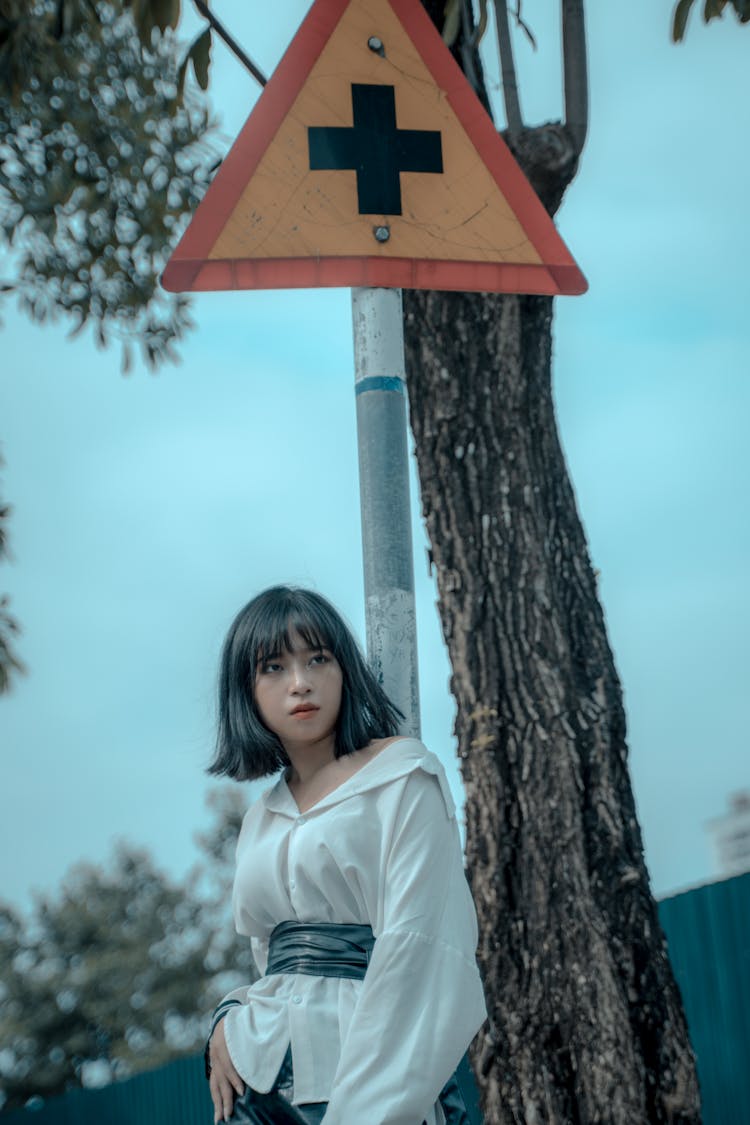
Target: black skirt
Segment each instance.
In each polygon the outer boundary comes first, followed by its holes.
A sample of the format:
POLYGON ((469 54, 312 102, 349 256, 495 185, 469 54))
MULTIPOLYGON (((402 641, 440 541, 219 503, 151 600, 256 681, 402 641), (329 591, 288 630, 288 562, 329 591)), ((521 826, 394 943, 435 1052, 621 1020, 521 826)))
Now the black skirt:
MULTIPOLYGON (((233 1113, 229 1120, 230 1125, 319 1125, 326 1111, 327 1101, 293 1106, 290 1100, 293 1086, 293 1068, 291 1050, 289 1047, 272 1090, 267 1093, 259 1093, 247 1086, 243 1095, 235 1100, 233 1113)), ((476 1125, 477 1119, 469 1113, 459 1081, 461 1066, 445 1087, 439 1097, 447 1125, 476 1125)), ((463 1066, 468 1068, 468 1063, 464 1061, 463 1066)))
POLYGON ((269 1093, 260 1093, 247 1086, 242 1096, 236 1097, 232 1114, 229 1120, 230 1125, 319 1125, 327 1107, 327 1102, 321 1102, 295 1106, 290 1102, 293 1085, 293 1075, 291 1049, 289 1047, 273 1087, 269 1093))
POLYGON ((236 1099, 232 1115, 228 1120, 233 1125, 295 1125, 320 1125, 328 1103, 313 1103, 306 1105, 294 1106, 278 1092, 259 1093, 246 1086, 245 1093, 236 1099))

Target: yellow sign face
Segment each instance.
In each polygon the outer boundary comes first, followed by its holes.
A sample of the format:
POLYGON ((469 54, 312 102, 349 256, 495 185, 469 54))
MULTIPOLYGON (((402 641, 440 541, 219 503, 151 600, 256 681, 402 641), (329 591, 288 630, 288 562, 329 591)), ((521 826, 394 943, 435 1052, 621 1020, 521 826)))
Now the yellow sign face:
POLYGON ((352 0, 236 205, 210 253, 211 258, 371 256, 450 260, 540 262, 540 257, 441 90, 387 2, 380 0, 352 0), (360 214, 355 170, 310 170, 308 128, 326 126, 353 127, 352 85, 386 85, 394 90, 397 129, 440 132, 444 173, 401 172, 402 215, 360 214), (379 243, 372 230, 380 223, 391 227, 388 241, 379 243), (382 56, 367 46, 373 36, 383 44, 382 56))

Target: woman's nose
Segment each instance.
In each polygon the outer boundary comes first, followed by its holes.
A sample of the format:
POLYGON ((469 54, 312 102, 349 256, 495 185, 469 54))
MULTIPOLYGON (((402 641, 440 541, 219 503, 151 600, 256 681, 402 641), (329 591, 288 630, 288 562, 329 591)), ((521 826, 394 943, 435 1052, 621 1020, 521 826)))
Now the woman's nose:
POLYGON ((294 664, 291 670, 290 685, 290 690, 294 693, 305 692, 310 690, 310 684, 306 666, 294 664))

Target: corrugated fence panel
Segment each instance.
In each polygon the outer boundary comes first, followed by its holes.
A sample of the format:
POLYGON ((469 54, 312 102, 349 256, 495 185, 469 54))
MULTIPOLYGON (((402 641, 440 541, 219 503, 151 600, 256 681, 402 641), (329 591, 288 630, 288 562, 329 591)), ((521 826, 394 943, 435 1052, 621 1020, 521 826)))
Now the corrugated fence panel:
POLYGON ((670 958, 682 995, 691 1038, 696 1055, 703 1102, 703 1125, 750 1125, 750 873, 701 887, 659 902, 659 915, 667 939, 670 958))
MULTIPOLYGON (((703 1125, 750 1125, 750 873, 673 896, 659 903, 659 916, 668 941, 670 959, 681 990, 692 1041, 696 1053, 704 1107, 703 1125)), ((201 1058, 180 1059, 162 1068, 101 1089, 69 1091, 66 1095, 49 1100, 43 1107, 0 1114, 1 1125, 212 1125, 213 1113, 201 1058)))
POLYGON ((144 1073, 100 1089, 73 1089, 64 1095, 51 1099, 39 1110, 19 1110, 0 1115, 3 1125, 213 1125, 213 1111, 204 1074, 202 1056, 177 1060, 158 1070, 144 1073))

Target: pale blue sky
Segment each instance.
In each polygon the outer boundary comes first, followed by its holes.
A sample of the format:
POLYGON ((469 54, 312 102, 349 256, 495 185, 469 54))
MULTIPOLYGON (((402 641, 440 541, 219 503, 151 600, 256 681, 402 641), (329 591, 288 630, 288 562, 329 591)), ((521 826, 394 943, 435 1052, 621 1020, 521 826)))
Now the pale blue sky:
MULTIPOLYGON (((3 755, 1 893, 24 905, 33 889, 52 890, 75 859, 105 860, 118 837, 146 844, 170 871, 181 875, 196 858, 191 835, 206 823, 204 765, 210 753, 215 666, 222 635, 235 610, 259 588, 281 579, 311 584, 332 597, 362 635, 363 613, 349 292, 341 290, 202 295, 193 304, 198 327, 183 349, 183 364, 152 376, 140 367, 123 379, 117 351, 98 352, 87 338, 66 342, 63 326, 39 329, 10 311, 3 330, 0 431, 6 463, 2 489, 15 508, 11 529, 14 559, 0 580, 25 628, 20 650, 31 671, 0 706, 3 755)), ((627 8, 590 3, 592 129, 579 173, 557 223, 591 283, 588 295, 556 302, 555 387, 562 436, 589 541, 626 699, 633 779, 655 891, 663 893, 713 876, 704 822, 722 811, 728 791, 749 786, 747 670, 749 526, 747 236, 750 32, 728 20, 705 28, 694 18, 684 47, 668 43, 670 4, 639 0, 627 8)), ((446 665, 413 487, 424 738, 445 762, 458 794, 446 665)), ((523 10, 541 45, 536 55, 519 41, 523 106, 532 122, 558 117, 560 103, 556 5, 526 0, 523 10)), ((271 72, 305 12, 299 0, 277 4, 275 26, 258 28, 248 5, 226 0, 215 8, 265 71, 271 72)), ((229 145, 258 94, 253 82, 218 43, 213 52, 212 95, 229 145)))

